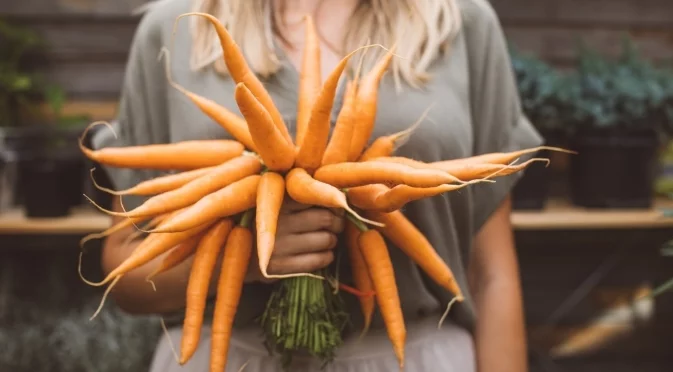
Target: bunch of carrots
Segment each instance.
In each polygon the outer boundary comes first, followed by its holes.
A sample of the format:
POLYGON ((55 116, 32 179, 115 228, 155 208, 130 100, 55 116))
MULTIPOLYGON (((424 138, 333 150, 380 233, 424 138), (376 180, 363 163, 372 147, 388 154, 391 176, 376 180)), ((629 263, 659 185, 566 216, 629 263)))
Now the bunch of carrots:
POLYGON ((181 92, 203 112, 230 133, 234 140, 203 140, 91 150, 79 144, 84 154, 97 163, 114 167, 179 171, 145 181, 123 191, 105 190, 116 195, 135 195, 149 197, 134 210, 107 213, 127 218, 102 233, 85 238, 100 238, 132 225, 148 235, 125 261, 94 286, 110 284, 106 294, 123 275, 162 255, 161 265, 148 279, 174 267, 189 257, 194 256, 188 284, 179 363, 184 364, 193 356, 199 342, 208 288, 218 258, 223 251, 212 324, 211 372, 224 371, 232 326, 252 254, 256 252, 260 272, 267 278, 279 279, 260 322, 273 349, 289 354, 298 350, 308 351, 328 362, 341 343, 340 332, 344 321, 335 289, 341 289, 359 297, 367 331, 376 305, 379 309, 401 369, 404 365, 406 330, 386 239, 404 252, 433 280, 454 295, 454 302, 464 299, 450 269, 419 230, 400 211, 407 203, 521 171, 540 157, 516 165, 516 160, 522 155, 537 152, 541 147, 509 153, 493 153, 468 158, 428 163, 394 155, 415 127, 370 141, 375 121, 379 82, 393 59, 395 47, 389 49, 365 75, 358 70, 347 82, 344 102, 330 136, 330 117, 338 84, 350 58, 364 46, 348 54, 323 82, 321 78, 319 41, 310 15, 305 18, 306 42, 301 70, 296 135, 293 139, 269 94, 249 66, 228 31, 215 17, 204 13, 186 13, 177 18, 196 16, 208 18, 217 32, 231 78, 236 82, 235 97, 241 116, 186 89, 169 79, 172 86, 181 92), (324 271, 278 276, 266 272, 274 247, 278 216, 285 197, 289 197, 300 203, 346 210, 348 221, 344 236, 353 273, 354 288, 338 283, 324 271))

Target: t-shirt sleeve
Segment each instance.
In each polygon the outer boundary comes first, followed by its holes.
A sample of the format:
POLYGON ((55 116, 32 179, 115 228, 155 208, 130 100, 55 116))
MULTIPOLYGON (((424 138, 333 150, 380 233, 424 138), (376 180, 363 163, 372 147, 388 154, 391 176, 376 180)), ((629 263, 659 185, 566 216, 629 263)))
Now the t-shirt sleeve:
MULTIPOLYGON (((466 12, 465 35, 469 58, 471 112, 474 129, 474 155, 495 152, 507 152, 541 145, 543 140, 522 111, 518 90, 504 34, 497 16, 487 0, 471 0, 471 11, 466 12)), ((476 233, 509 193, 523 173, 519 172, 508 176, 497 178, 495 183, 485 183, 474 185, 473 202, 475 208, 473 225, 476 233)), ((531 156, 521 157, 520 161, 527 160, 531 156)))
MULTIPOLYGON (((162 60, 157 59, 163 44, 161 16, 151 7, 140 21, 131 45, 126 67, 116 119, 112 123, 113 130, 101 126, 92 139, 92 146, 96 149, 107 147, 120 147, 169 142, 168 110, 166 104, 166 78, 162 60)), ((96 166, 104 170, 114 189, 120 190, 131 187, 140 182, 159 175, 159 171, 109 167, 100 164, 96 166)), ((127 209, 137 206, 143 199, 135 197, 124 197, 124 204, 127 209)))

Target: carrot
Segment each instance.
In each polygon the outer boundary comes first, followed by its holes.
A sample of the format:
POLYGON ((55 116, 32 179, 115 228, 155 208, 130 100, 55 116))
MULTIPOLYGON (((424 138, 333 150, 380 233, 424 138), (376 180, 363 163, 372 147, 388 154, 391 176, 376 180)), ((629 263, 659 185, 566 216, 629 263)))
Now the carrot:
POLYGON ((168 49, 164 47, 160 56, 166 55, 166 62, 165 66, 167 79, 171 86, 183 94, 206 115, 213 120, 247 148, 253 151, 257 151, 250 135, 246 121, 240 116, 232 112, 223 106, 214 101, 190 91, 177 83, 173 80, 170 71, 170 59, 168 49))
POLYGON ((249 88, 251 92, 262 105, 270 115, 276 128, 289 145, 293 145, 291 137, 280 112, 274 103, 269 93, 248 65, 242 52, 226 28, 215 16, 206 13, 194 12, 179 15, 176 19, 176 24, 182 17, 194 15, 204 17, 214 26, 222 48, 224 56, 224 61, 231 76, 237 84, 243 83, 249 88))
POLYGON ((374 157, 370 159, 365 160, 361 159, 361 161, 366 161, 393 163, 400 164, 411 167, 419 169, 428 169, 437 168, 428 163, 402 156, 383 156, 381 157, 374 157))
MULTIPOLYGON (((345 227, 345 240, 349 255, 351 265, 354 284, 358 291, 366 293, 374 290, 373 284, 365 261, 358 243, 360 232, 352 222, 348 220, 345 227)), ((370 326, 375 304, 375 300, 373 296, 358 296, 364 320, 364 325, 362 334, 366 333, 370 326)))
POLYGON ((376 230, 368 230, 361 233, 358 239, 358 243, 361 248, 361 252, 371 277, 374 289, 376 293, 375 297, 389 337, 393 345, 394 350, 399 362, 400 368, 404 367, 404 349, 406 338, 406 330, 397 287, 393 267, 386 244, 380 233, 376 230))
POLYGON ((210 372, 220 372, 225 370, 233 322, 240 299, 245 278, 252 252, 253 236, 247 225, 247 212, 239 225, 233 228, 227 240, 222 261, 222 267, 218 281, 217 290, 212 322, 210 368, 210 372))
POLYGON ((259 155, 267 167, 273 171, 285 171, 291 168, 295 161, 295 150, 293 146, 282 138, 281 134, 273 124, 272 118, 264 107, 243 83, 239 83, 236 87, 235 92, 235 98, 240 110, 247 121, 254 124, 249 129, 256 147, 259 155))
POLYGON ((93 172, 95 168, 91 169, 91 178, 95 187, 100 190, 110 194, 120 196, 127 195, 148 196, 155 195, 174 190, 208 173, 216 168, 216 166, 212 166, 161 176, 145 181, 141 182, 130 188, 123 190, 117 191, 98 185, 93 177, 93 172))
POLYGON ((141 169, 170 170, 186 170, 214 166, 240 155, 244 152, 244 146, 239 142, 232 140, 189 140, 175 143, 163 144, 154 144, 120 147, 109 147, 98 150, 92 150, 85 147, 83 143, 83 139, 91 128, 96 125, 104 124, 112 127, 106 122, 94 122, 87 127, 79 140, 79 148, 88 158, 98 163, 114 167, 141 169))
POLYGON ((418 187, 432 187, 455 182, 462 182, 448 173, 437 169, 418 169, 405 165, 385 162, 371 161, 365 162, 350 162, 327 165, 320 168, 315 172, 315 179, 339 188, 346 188, 359 186, 376 183, 381 183, 389 185, 405 184, 409 186, 418 187))
MULTIPOLYGON (((389 213, 371 212, 367 211, 367 216, 384 222, 384 227, 378 227, 379 231, 423 269, 425 273, 439 285, 451 292, 461 301, 463 298, 462 291, 457 283, 451 270, 441 257, 422 233, 399 211, 389 213)), ((363 252, 368 250, 363 248, 363 252)))
MULTIPOLYGON (((95 286, 101 286, 122 275, 145 264, 184 241, 206 230, 212 225, 214 221, 209 221, 211 222, 202 224, 192 229, 171 234, 151 234, 141 242, 133 253, 125 260, 108 274, 102 281, 97 283, 87 282, 89 284, 95 286)), ((171 221, 168 219, 159 225, 159 229, 164 224, 171 221)))
POLYGON ((169 252, 163 259, 158 267, 151 273, 147 276, 146 280, 149 281, 158 275, 175 267, 183 262, 195 252, 198 244, 203 234, 198 234, 200 235, 193 236, 182 242, 172 249, 169 252))
POLYGON ((407 129, 397 132, 387 136, 378 137, 364 152, 359 159, 361 161, 373 160, 374 158, 391 156, 395 151, 398 148, 406 142, 412 133, 424 120, 428 113, 430 108, 428 108, 423 113, 419 119, 407 129))
POLYGON ((183 332, 181 342, 181 351, 179 363, 183 365, 192 357, 198 346, 209 287, 217 259, 233 227, 233 221, 228 218, 216 223, 207 231, 197 246, 188 281, 186 292, 185 314, 183 324, 183 332))
POLYGON ((348 81, 345 91, 343 105, 338 117, 330 139, 325 150, 322 160, 321 165, 334 164, 344 162, 348 160, 348 153, 350 146, 352 134, 357 118, 355 115, 355 108, 356 104, 355 97, 357 86, 355 81, 348 81))
POLYGON ((370 211, 387 212, 392 212, 400 209, 408 203, 417 200, 432 197, 444 193, 458 190, 468 185, 469 183, 459 185, 445 184, 434 187, 418 188, 409 186, 402 184, 389 188, 382 184, 373 184, 356 187, 348 189, 347 193, 348 201, 353 205, 358 208, 370 211))
POLYGON ((261 164, 259 160, 252 156, 244 155, 231 160, 217 167, 210 172, 188 183, 177 189, 160 194, 152 197, 136 208, 127 212, 119 212, 107 211, 98 206, 99 209, 111 215, 128 217, 151 216, 173 211, 190 206, 206 196, 215 192, 223 188, 248 176, 256 174, 261 170, 261 164))
POLYGON ((331 125, 330 120, 337 87, 341 76, 348 62, 353 55, 361 49, 370 47, 373 45, 367 45, 359 48, 347 54, 331 72, 324 83, 320 92, 313 105, 309 121, 303 141, 297 153, 296 162, 295 166, 306 170, 310 175, 321 165, 322 159, 328 142, 331 125))
POLYGON ((313 178, 303 168, 293 168, 286 176, 286 186, 289 196, 294 200, 300 203, 328 208, 341 208, 355 216, 358 220, 375 225, 379 225, 379 223, 374 221, 368 220, 363 218, 348 205, 346 195, 333 186, 319 181, 313 178))
POLYGON ((375 124, 379 85, 383 75, 387 69, 394 54, 396 46, 393 46, 373 68, 363 78, 358 87, 357 99, 358 105, 357 115, 359 124, 355 127, 349 153, 349 161, 357 161, 368 142, 375 124))
POLYGON ((549 165, 549 159, 541 158, 533 158, 523 163, 515 165, 509 165, 486 163, 461 162, 445 161, 430 163, 433 168, 449 172, 463 179, 469 180, 484 177, 488 177, 495 174, 497 176, 506 176, 520 171, 526 168, 534 162, 545 162, 549 165))
POLYGON ((255 206, 257 190, 261 176, 257 174, 246 177, 204 197, 181 212, 171 217, 154 230, 146 231, 150 233, 169 233, 184 232, 205 224, 209 224, 218 219, 228 217, 242 212, 255 206))
POLYGON ((296 143, 297 148, 301 147, 311 114, 311 109, 320 91, 321 85, 321 60, 320 45, 313 18, 309 15, 304 17, 305 25, 305 44, 302 59, 302 64, 300 72, 297 114, 296 143))
MULTIPOLYGON (((544 162, 549 164, 549 159, 543 158, 533 158, 523 163, 516 165, 509 165, 486 163, 478 163, 470 161, 460 161, 460 159, 427 163, 403 157, 395 156, 389 157, 380 157, 372 159, 371 161, 401 164, 418 169, 436 169, 444 171, 461 180, 462 183, 472 183, 475 181, 492 182, 490 178, 506 176, 520 171, 524 169, 534 162, 544 162)), ((471 158, 463 158, 466 160, 471 158)))
POLYGON ((274 248, 278 218, 285 194, 285 179, 280 175, 273 172, 265 172, 261 177, 259 183, 256 200, 256 242, 259 266, 261 272, 266 278, 268 265, 274 248))
POLYGON ((524 155, 537 152, 543 150, 545 150, 576 154, 576 152, 557 147, 545 146, 536 147, 510 152, 504 152, 490 153, 474 156, 467 158, 443 161, 442 163, 448 164, 455 163, 483 163, 500 164, 505 165, 524 155))

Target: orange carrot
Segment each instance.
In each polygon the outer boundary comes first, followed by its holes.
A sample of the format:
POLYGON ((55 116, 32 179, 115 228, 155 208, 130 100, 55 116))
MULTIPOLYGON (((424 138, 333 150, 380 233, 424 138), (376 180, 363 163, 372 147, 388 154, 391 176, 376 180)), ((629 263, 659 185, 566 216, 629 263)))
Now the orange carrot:
POLYGON ((297 148, 301 147, 311 114, 311 110, 318 95, 322 84, 321 80, 321 62, 320 43, 312 16, 308 15, 304 17, 305 25, 305 44, 303 52, 300 74, 298 100, 296 130, 296 144, 297 148))
POLYGON ((93 177, 93 167, 91 171, 91 178, 94 186, 100 190, 110 194, 120 196, 127 195, 148 196, 155 195, 174 190, 208 173, 216 168, 216 166, 201 168, 157 177, 146 181, 141 182, 130 188, 123 190, 117 191, 103 187, 97 184, 93 177))
POLYGON ((429 112, 429 107, 413 125, 406 129, 387 136, 378 137, 364 152, 359 159, 361 161, 373 160, 374 158, 391 156, 396 150, 398 148, 406 142, 412 133, 423 121, 429 112))
POLYGON ((195 252, 198 244, 203 235, 201 234, 189 238, 182 242, 172 249, 169 252, 163 259, 158 267, 146 277, 148 281, 160 274, 173 268, 183 262, 195 252))
POLYGON ((390 188, 382 184, 376 184, 366 185, 348 189, 347 193, 348 201, 353 205, 358 208, 370 211, 387 212, 392 212, 400 209, 408 203, 417 200, 431 197, 460 189, 468 185, 469 183, 457 185, 446 184, 434 187, 418 188, 408 186, 403 184, 390 188))
POLYGON ((329 141, 322 159, 321 165, 325 165, 339 163, 348 161, 349 152, 352 138, 357 119, 356 112, 357 106, 356 97, 363 63, 367 50, 365 50, 361 56, 353 78, 347 82, 343 99, 342 107, 340 111, 331 137, 329 141))
POLYGON ((350 162, 327 165, 320 168, 315 172, 315 179, 339 188, 346 188, 359 186, 376 183, 381 183, 389 185, 405 184, 409 186, 418 187, 432 187, 455 182, 462 182, 446 172, 435 169, 419 169, 401 164, 373 161, 365 162, 350 162))
POLYGON ((358 124, 354 129, 349 154, 349 161, 357 161, 368 142, 375 124, 379 85, 383 75, 387 69, 394 54, 396 46, 393 46, 373 68, 363 78, 358 87, 357 99, 358 103, 357 118, 358 116, 358 124))
POLYGON ((520 171, 526 168, 531 164, 535 162, 544 162, 549 164, 549 159, 543 158, 533 158, 523 163, 516 165, 509 165, 486 163, 479 163, 468 160, 472 158, 459 159, 446 161, 441 161, 430 163, 426 163, 404 157, 394 156, 389 157, 377 157, 370 161, 380 162, 401 164, 418 169, 436 169, 444 171, 462 181, 459 183, 472 183, 475 181, 486 181, 491 182, 487 179, 498 177, 506 176, 520 171))
POLYGON ((233 227, 233 221, 227 218, 213 225, 204 235, 197 247, 186 289, 186 300, 180 358, 179 362, 182 366, 192 357, 197 348, 200 337, 205 307, 212 275, 219 255, 233 227))
POLYGON ((526 168, 534 162, 544 162, 549 164, 549 159, 543 158, 533 158, 523 163, 514 165, 509 165, 486 163, 478 163, 467 161, 463 163, 451 161, 443 161, 431 163, 430 164, 433 168, 442 170, 453 174, 462 179, 469 180, 493 175, 502 177, 518 172, 526 168))
POLYGON ((260 179, 257 192, 256 206, 256 233, 257 237, 256 242, 259 266, 261 272, 266 278, 268 265, 274 248, 278 218, 285 194, 285 179, 280 175, 273 172, 265 172, 260 179))
POLYGON ((214 101, 190 91, 173 81, 170 71, 170 58, 167 48, 162 48, 162 55, 166 55, 166 62, 165 66, 167 79, 170 85, 191 100, 193 104, 197 106, 201 111, 224 129, 234 138, 252 151, 256 151, 254 144, 250 135, 246 121, 240 116, 232 112, 223 106, 214 101))
POLYGON ((400 156, 383 156, 381 157, 374 157, 370 159, 361 159, 361 161, 365 161, 370 162, 370 161, 379 162, 383 162, 401 164, 411 167, 419 169, 428 169, 437 168, 428 163, 406 157, 400 156))
POLYGON ((349 206, 347 200, 346 195, 336 188, 328 184, 318 181, 313 178, 302 168, 293 168, 286 176, 286 186, 289 196, 294 200, 302 204, 321 206, 327 208, 342 208, 360 220, 371 224, 378 225, 379 223, 369 220, 364 219, 349 206))
MULTIPOLYGON (((462 292, 450 268, 439 255, 424 235, 399 211, 388 213, 371 212, 367 211, 367 216, 383 222, 384 227, 377 227, 386 238, 387 238, 424 270, 424 272, 438 284, 452 293, 462 302, 463 297, 462 292)), ((362 250, 367 251, 368 247, 362 250)))
MULTIPOLYGON (((351 265, 354 284, 358 291, 365 293, 370 292, 374 290, 373 284, 366 264, 358 243, 360 232, 354 224, 354 223, 348 220, 345 227, 345 239, 351 265)), ((363 335, 369 329, 375 305, 375 300, 373 296, 358 296, 364 319, 363 335)))
POLYGON ((357 118, 355 115, 355 104, 356 106, 355 95, 357 86, 355 81, 349 81, 346 86, 342 108, 339 114, 332 134, 324 153, 321 164, 324 165, 346 162, 348 159, 348 153, 350 146, 353 131, 357 118))
POLYGON ((160 194, 152 197, 136 208, 127 212, 119 212, 105 211, 110 215, 130 217, 147 216, 152 216, 173 211, 178 209, 187 207, 197 202, 204 197, 221 189, 248 176, 256 174, 261 170, 261 164, 259 160, 252 156, 244 155, 231 160, 217 167, 210 172, 188 183, 177 189, 160 194))
POLYGON ((275 105, 270 95, 264 86, 249 66, 241 50, 226 28, 215 16, 206 13, 192 12, 183 14, 177 17, 176 22, 183 17, 194 15, 204 17, 214 26, 222 48, 224 56, 224 61, 231 76, 237 84, 243 83, 249 88, 251 92, 269 113, 277 129, 289 145, 293 145, 292 140, 281 114, 275 105))
POLYGON ((213 315, 211 339, 210 372, 221 372, 225 370, 233 322, 241 296, 244 280, 252 253, 253 243, 253 234, 242 221, 241 225, 234 227, 227 240, 222 261, 222 267, 217 287, 217 291, 213 315))
POLYGON ((474 156, 468 158, 456 159, 441 162, 445 164, 460 163, 483 163, 500 164, 505 165, 524 155, 537 152, 543 150, 556 151, 565 153, 576 154, 576 152, 557 147, 544 146, 535 147, 511 152, 504 152, 490 153, 474 156))
MULTIPOLYGON (((88 282, 88 284, 95 286, 101 286, 122 275, 145 264, 184 241, 208 229, 215 221, 209 221, 211 222, 202 224, 192 229, 171 234, 151 234, 141 242, 135 250, 130 256, 114 269, 100 282, 96 283, 88 282)), ((163 223, 169 222, 170 218, 158 225, 160 229, 163 223)))
POLYGON ((359 48, 346 55, 332 71, 324 83, 320 92, 313 105, 311 114, 303 141, 297 153, 296 162, 295 166, 304 169, 311 175, 321 165, 322 159, 328 142, 330 129, 330 120, 337 87, 341 76, 348 62, 353 55, 361 49, 370 47, 372 45, 359 48))
POLYGON ((404 367, 404 350, 406 339, 406 330, 392 263, 389 254, 386 244, 380 233, 376 230, 368 230, 361 233, 358 239, 360 250, 369 271, 376 294, 376 300, 394 350, 399 362, 400 368, 404 367))
POLYGON ((154 144, 120 147, 109 147, 98 150, 92 150, 85 147, 82 140, 93 126, 103 124, 110 125, 103 122, 94 122, 87 127, 79 141, 79 148, 88 158, 98 163, 114 167, 141 169, 170 170, 186 170, 214 166, 233 158, 241 155, 245 149, 241 143, 231 140, 189 140, 175 143, 163 144, 154 144))
POLYGON ((242 212, 255 206, 257 190, 261 176, 257 174, 248 176, 225 187, 202 198, 197 202, 188 207, 182 212, 171 217, 155 229, 147 232, 154 233, 171 233, 187 231, 195 228, 204 224, 209 224, 218 219, 231 216, 242 212))
POLYGON ((260 156, 268 168, 273 171, 285 171, 291 168, 295 160, 295 150, 293 146, 282 138, 281 134, 274 125, 271 117, 262 104, 258 101, 247 87, 242 82, 236 85, 235 94, 235 98, 240 110, 247 121, 255 124, 249 127, 251 135, 260 156))

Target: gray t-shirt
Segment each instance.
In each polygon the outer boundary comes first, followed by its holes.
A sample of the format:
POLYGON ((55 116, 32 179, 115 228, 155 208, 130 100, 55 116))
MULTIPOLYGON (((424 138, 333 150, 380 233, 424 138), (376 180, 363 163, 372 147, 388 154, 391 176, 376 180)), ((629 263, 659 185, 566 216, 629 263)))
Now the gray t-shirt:
MULTIPOLYGON (((399 155, 427 162, 466 157, 484 153, 515 150, 540 145, 541 138, 522 113, 505 39, 497 17, 487 0, 459 0, 465 25, 447 55, 438 58, 431 66, 432 81, 420 90, 406 88, 400 95, 395 91, 391 75, 387 74, 381 82, 376 125, 372 138, 406 129, 434 102, 427 121, 418 127, 406 144, 398 149, 399 155)), ((170 46, 174 21, 178 15, 190 11, 189 0, 164 0, 157 3, 143 18, 137 30, 130 53, 115 130, 118 135, 116 140, 109 130, 100 130, 94 140, 95 147, 136 145, 173 142, 194 139, 230 138, 225 131, 201 112, 181 93, 168 85, 162 62, 156 60, 162 46, 170 46)), ((468 289, 466 271, 474 236, 508 193, 521 174, 496 179, 494 184, 473 185, 458 191, 410 203, 402 212, 424 233, 443 259, 449 264, 466 296, 466 300, 452 309, 450 319, 471 330, 475 320, 475 313, 468 289)), ((439 317, 453 296, 434 283, 396 247, 389 245, 406 322, 429 315, 439 317)), ((231 79, 219 76, 212 70, 196 73, 189 70, 191 42, 188 17, 180 22, 171 53, 173 79, 193 92, 209 98, 238 113, 233 94, 235 84, 231 79)), ((298 74, 288 61, 281 70, 264 83, 285 119, 292 134, 295 128, 298 74)), ((262 284, 250 284, 245 286, 236 321, 237 326, 248 324, 263 310, 270 286, 262 284)), ((159 172, 106 168, 115 187, 122 189, 159 174, 159 172)), ((361 324, 360 309, 354 296, 345 295, 355 326, 361 324)), ((341 106, 343 83, 334 106, 332 125, 341 106)), ((136 206, 141 199, 124 197, 126 208, 136 206)), ((343 259, 341 278, 349 278, 348 260, 343 259)), ((378 312, 374 317, 372 327, 384 327, 378 312)))

